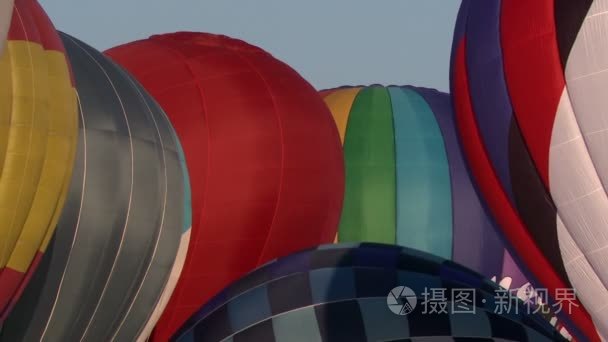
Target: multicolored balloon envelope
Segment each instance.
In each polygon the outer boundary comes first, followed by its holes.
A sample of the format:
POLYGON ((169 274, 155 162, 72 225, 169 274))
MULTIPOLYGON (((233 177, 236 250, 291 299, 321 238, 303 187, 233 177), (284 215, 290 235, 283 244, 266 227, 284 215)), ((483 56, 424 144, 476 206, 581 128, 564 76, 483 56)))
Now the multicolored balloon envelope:
POLYGON ((99 52, 70 36, 61 34, 74 73, 79 99, 81 118, 77 157, 67 201, 49 252, 45 256, 38 271, 1 331, 4 341, 133 341, 140 335, 158 305, 171 277, 176 278, 183 263, 185 251, 188 245, 188 230, 190 226, 189 195, 185 161, 176 135, 163 111, 131 76, 99 52))
POLYGON ((333 240, 336 233, 343 196, 343 161, 338 133, 327 108, 312 86, 291 68, 261 49, 231 38, 208 34, 184 32, 155 36, 111 49, 106 53, 134 74, 168 114, 183 144, 192 184, 193 218, 193 232, 185 267, 176 289, 152 336, 153 341, 165 341, 198 308, 227 285, 268 260, 333 240))
POLYGON ((459 336, 462 340, 539 341, 559 341, 563 340, 548 322, 525 308, 522 302, 513 301, 513 309, 502 311, 498 308, 505 293, 496 284, 453 262, 415 250, 392 245, 364 243, 324 245, 270 262, 231 285, 193 315, 181 329, 172 337, 172 341, 228 341, 239 342, 252 341, 299 342, 344 341, 394 341, 399 340, 452 341, 459 336), (460 290, 468 293, 470 301, 463 303, 460 290), (446 309, 433 310, 433 299, 446 309), (430 293, 443 293, 445 298, 431 297, 430 293))
POLYGON ((53 25, 36 0, 2 1, 0 3, 0 260, 0 323, 5 320, 38 264, 52 236, 65 201, 77 145, 78 117, 76 94, 62 43, 53 25))
POLYGON ((583 305, 568 317, 574 332, 584 340, 598 340, 596 328, 604 338, 608 338, 608 199, 606 188, 608 181, 608 112, 608 96, 604 95, 608 82, 608 44, 605 33, 608 26, 607 1, 569 1, 547 0, 530 1, 464 0, 461 6, 454 39, 451 82, 461 140, 476 181, 500 227, 520 258, 542 287, 551 290, 574 287, 583 305))
POLYGON ((335 118, 343 143, 346 174, 345 200, 337 239, 341 242, 379 242, 396 244, 417 249, 458 262, 488 277, 511 278, 513 287, 520 287, 527 282, 506 250, 492 219, 487 215, 472 183, 457 139, 450 96, 436 90, 406 86, 369 86, 365 87, 344 87, 320 92, 335 118))

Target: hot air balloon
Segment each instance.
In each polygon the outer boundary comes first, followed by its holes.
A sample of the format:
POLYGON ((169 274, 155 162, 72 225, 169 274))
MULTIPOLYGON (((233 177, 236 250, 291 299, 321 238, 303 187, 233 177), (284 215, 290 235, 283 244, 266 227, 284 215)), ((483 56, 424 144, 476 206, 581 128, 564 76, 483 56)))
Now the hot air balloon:
POLYGON ((462 264, 490 278, 511 278, 512 287, 520 287, 527 282, 505 247, 473 186, 457 139, 450 96, 437 90, 408 86, 375 86, 343 87, 320 92, 335 118, 343 144, 346 175, 345 198, 337 240, 341 242, 379 242, 396 244, 421 250, 462 264))
POLYGON ((578 299, 585 305, 564 313, 574 334, 584 340, 599 340, 596 329, 604 338, 608 337, 608 211, 608 199, 605 186, 608 181, 608 167, 605 149, 608 136, 608 117, 604 111, 608 100, 602 93, 608 78, 604 72, 608 50, 602 29, 608 22, 604 1, 534 1, 464 0, 457 21, 452 54, 451 81, 460 139, 475 179, 502 231, 539 286, 555 295, 557 289, 575 287, 578 299))
POLYGON ((202 33, 183 32, 155 36, 111 49, 105 53, 131 72, 160 104, 171 119, 184 148, 192 186, 193 218, 193 231, 185 267, 175 291, 152 335, 153 341, 165 341, 198 308, 232 281, 271 259, 302 249, 333 241, 337 228, 343 195, 343 163, 338 133, 327 108, 312 86, 291 68, 259 48, 229 37, 202 33))
POLYGON ((0 2, 0 323, 5 320, 37 266, 52 236, 65 201, 73 164, 77 141, 78 116, 76 96, 63 46, 53 25, 38 2, 34 0, 17 0, 0 2))
POLYGON ((157 306, 162 306, 162 296, 170 296, 172 278, 176 278, 183 263, 184 250, 188 245, 188 230, 191 216, 189 202, 188 175, 178 139, 167 117, 158 105, 130 75, 95 49, 68 35, 61 34, 73 70, 79 98, 81 120, 77 156, 67 202, 59 223, 51 248, 17 306, 3 327, 2 338, 6 341, 131 341, 138 338, 157 306))
POLYGON ((503 341, 564 341, 551 325, 539 316, 528 311, 520 301, 513 300, 513 309, 497 310, 502 300, 503 290, 479 274, 448 260, 415 250, 393 245, 363 243, 324 245, 281 258, 259 268, 228 287, 193 315, 181 329, 172 337, 172 341, 274 341, 278 342, 353 341, 392 341, 414 339, 440 341, 462 338, 466 340, 499 339, 503 341), (446 304, 446 310, 433 312, 429 300, 431 292, 445 293, 445 297, 437 300, 446 304), (459 300, 463 288, 470 293, 470 300, 466 305, 459 300), (463 314, 453 303, 463 304, 470 311, 463 314))

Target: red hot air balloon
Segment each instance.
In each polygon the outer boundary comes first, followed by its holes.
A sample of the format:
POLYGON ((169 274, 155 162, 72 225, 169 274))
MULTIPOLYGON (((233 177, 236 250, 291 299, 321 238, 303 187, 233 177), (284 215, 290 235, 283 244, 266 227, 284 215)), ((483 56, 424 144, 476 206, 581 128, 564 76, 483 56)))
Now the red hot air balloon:
POLYGON ((193 218, 192 234, 186 262, 177 286, 152 335, 154 341, 165 341, 204 303, 228 284, 263 263, 297 250, 333 241, 337 230, 344 189, 344 173, 340 139, 331 114, 314 88, 292 69, 261 49, 241 41, 218 35, 184 32, 155 36, 111 49, 106 53, 133 74, 161 105, 170 118, 182 142, 191 179, 193 218))

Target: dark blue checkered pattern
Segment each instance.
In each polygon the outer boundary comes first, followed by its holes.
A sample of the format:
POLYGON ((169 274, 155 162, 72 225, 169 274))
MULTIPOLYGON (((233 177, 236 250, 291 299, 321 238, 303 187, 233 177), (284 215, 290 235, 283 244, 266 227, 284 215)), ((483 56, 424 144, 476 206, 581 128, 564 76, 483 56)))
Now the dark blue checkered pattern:
POLYGON ((561 336, 540 316, 527 313, 521 301, 512 299, 511 303, 519 308, 516 313, 513 306, 509 313, 496 314, 496 294, 500 287, 480 275, 453 262, 411 249, 390 245, 363 243, 319 246, 266 264, 228 287, 193 316, 173 338, 178 341, 275 341, 280 342, 303 341, 387 341, 404 339, 422 341, 430 336, 442 336, 451 341, 562 341, 561 336), (475 314, 453 313, 423 313, 422 295, 425 289, 444 288, 449 309, 452 302, 452 289, 473 289, 475 298, 475 314), (415 292, 418 298, 418 304, 413 312, 403 316, 392 313, 387 307, 387 295, 396 286, 407 286, 415 292))

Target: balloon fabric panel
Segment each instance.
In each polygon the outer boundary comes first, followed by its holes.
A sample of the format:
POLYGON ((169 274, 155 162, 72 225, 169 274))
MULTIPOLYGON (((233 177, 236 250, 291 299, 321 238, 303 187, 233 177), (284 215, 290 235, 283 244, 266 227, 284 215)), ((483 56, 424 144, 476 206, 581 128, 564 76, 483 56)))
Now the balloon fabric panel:
POLYGON ((346 181, 345 197, 338 237, 340 241, 360 241, 394 243, 396 239, 396 202, 395 147, 393 121, 388 91, 382 88, 367 88, 360 91, 354 100, 348 121, 344 146, 346 181))
MULTIPOLYGON (((608 197, 606 187, 608 183, 608 160, 605 147, 608 142, 608 122, 605 110, 606 102, 602 93, 608 83, 605 73, 607 66, 604 60, 608 54, 603 38, 608 22, 606 14, 607 1, 582 1, 567 20, 557 23, 558 32, 570 40, 570 44, 562 44, 572 49, 561 52, 567 57, 564 69, 566 88, 562 93, 557 110, 551 144, 549 169, 551 194, 557 207, 562 226, 558 233, 562 254, 568 253, 570 257, 564 259, 567 273, 578 292, 580 300, 590 312, 602 337, 608 339, 608 230, 605 225, 608 220, 608 197)), ((556 15, 565 9, 556 2, 556 15)))
POLYGON ((337 126, 339 132, 342 145, 344 145, 344 141, 347 129, 347 125, 354 100, 358 93, 360 92, 361 88, 354 87, 346 90, 336 91, 338 90, 330 90, 320 93, 328 106, 331 109, 332 115, 337 126))
POLYGON ((4 223, 0 228, 0 316, 0 322, 5 320, 37 266, 54 232, 58 217, 62 210, 71 174, 77 139, 77 115, 76 98, 70 71, 61 42, 54 27, 39 4, 32 0, 17 0, 14 4, 14 9, 0 59, 0 72, 4 85, 1 89, 0 113, 0 222, 4 223))
POLYGON ((432 89, 416 88, 417 92, 423 97, 430 107, 440 129, 447 157, 451 187, 451 211, 453 230, 451 234, 453 239, 451 259, 472 269, 479 272, 489 278, 494 277, 502 278, 507 277, 511 278, 515 287, 523 286, 527 281, 517 266, 510 262, 511 258, 493 219, 488 213, 484 201, 479 195, 473 182, 458 139, 451 97, 432 89))
POLYGON ((397 209, 397 244, 419 249, 449 259, 453 253, 453 219, 450 174, 443 137, 434 114, 424 98, 413 89, 389 87, 390 99, 393 108, 394 134, 396 154, 397 191, 396 195, 397 209))
POLYGON ((553 204, 546 199, 547 194, 523 140, 517 121, 514 117, 506 82, 504 76, 498 19, 500 8, 500 2, 496 1, 476 2, 469 10, 466 35, 468 49, 471 53, 466 55, 467 70, 472 97, 472 104, 475 110, 475 119, 479 126, 483 141, 505 192, 516 207, 522 219, 530 229, 531 236, 535 242, 565 279, 565 270, 562 265, 556 238, 555 221, 556 210, 553 204), (548 234, 553 234, 553 238, 547 238, 548 234))

